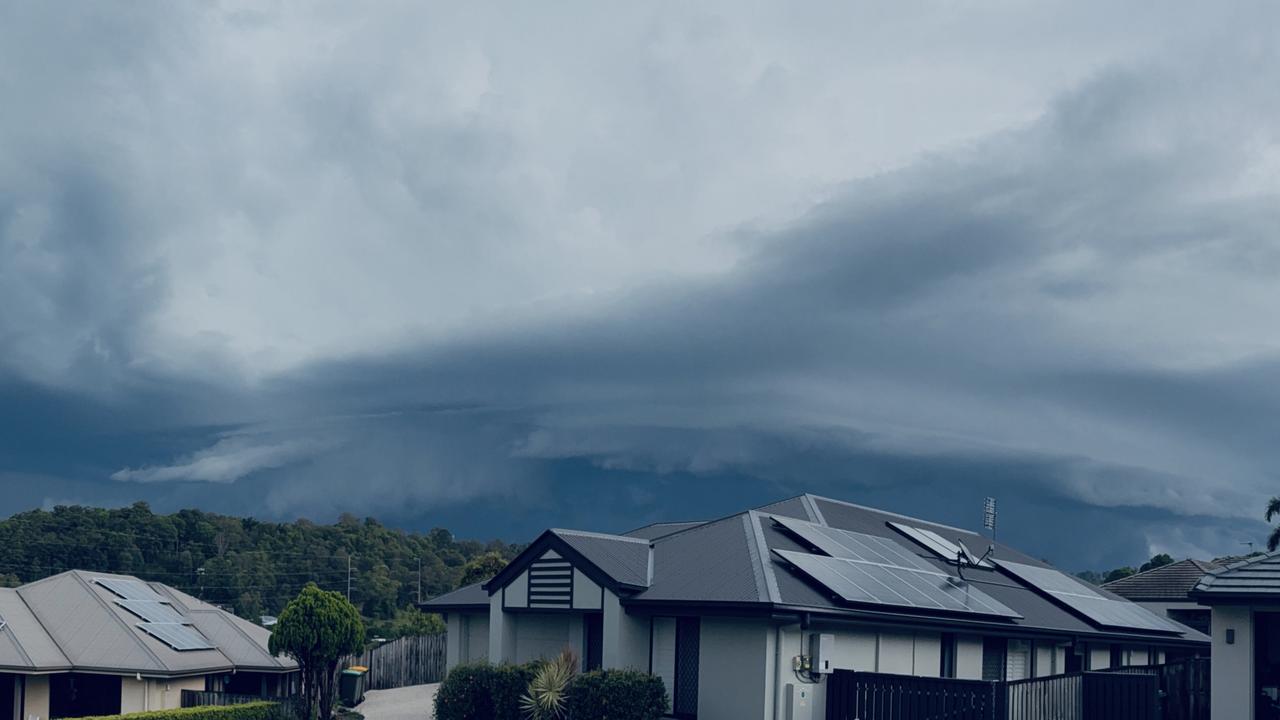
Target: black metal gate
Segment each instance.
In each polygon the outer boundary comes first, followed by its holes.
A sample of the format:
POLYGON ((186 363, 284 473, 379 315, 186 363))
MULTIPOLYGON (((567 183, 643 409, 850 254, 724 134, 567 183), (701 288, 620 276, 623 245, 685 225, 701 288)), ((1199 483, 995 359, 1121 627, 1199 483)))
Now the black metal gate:
POLYGON ((1160 707, 1159 700, 1159 684, 1155 675, 1128 675, 1100 672, 1087 672, 1083 674, 1082 693, 1084 720, 1158 720, 1160 707))
POLYGON ((945 679, 845 671, 837 671, 827 680, 826 711, 827 720, 957 720, 1004 720, 1002 691, 995 682, 945 679))
POLYGON ((1010 682, 962 680, 844 671, 837 671, 826 682, 826 720, 1160 720, 1160 698, 1159 683, 1155 675, 1083 672, 1010 682))
POLYGON ((1120 674, 1151 675, 1157 679, 1160 694, 1161 710, 1160 716, 1162 720, 1210 720, 1210 660, 1206 658, 1187 658, 1159 665, 1131 666, 1113 669, 1105 672, 1120 674))

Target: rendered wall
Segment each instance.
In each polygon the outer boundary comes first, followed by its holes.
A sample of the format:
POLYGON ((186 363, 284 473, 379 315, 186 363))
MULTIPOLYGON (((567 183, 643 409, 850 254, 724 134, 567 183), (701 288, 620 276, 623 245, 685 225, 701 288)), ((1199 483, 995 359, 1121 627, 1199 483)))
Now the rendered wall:
POLYGON ((978 636, 959 636, 956 641, 956 678, 961 679, 982 680, 983 651, 983 639, 978 636))
POLYGON ((24 720, 48 720, 49 716, 50 692, 49 678, 45 676, 27 676, 25 680, 24 701, 24 720))
POLYGON ((604 668, 648 670, 650 655, 650 619, 646 616, 628 614, 621 606, 619 598, 610 591, 604 590, 602 623, 603 629, 602 663, 604 668))
MULTIPOLYGON (((829 633, 835 636, 832 666, 837 669, 937 677, 941 670, 941 637, 939 633, 836 629, 816 624, 808 630, 801 631, 797 624, 782 629, 780 651, 775 653, 771 642, 769 652, 777 656, 777 667, 769 673, 770 683, 767 694, 770 704, 778 706, 779 718, 784 717, 782 705, 787 683, 802 684, 792 669, 792 660, 795 656, 809 654, 808 637, 814 633, 829 633)), ((969 647, 976 641, 976 659, 972 653, 957 653, 957 672, 970 665, 980 678, 982 643, 980 638, 965 638, 969 647)), ((826 684, 824 680, 818 684, 810 686, 814 719, 825 717, 826 684)))
POLYGON ((464 641, 460 644, 461 662, 478 662, 488 660, 488 636, 489 620, 487 616, 479 613, 470 613, 463 616, 465 620, 464 626, 465 630, 464 641))
POLYGON ((184 678, 172 679, 139 679, 123 676, 121 684, 121 712, 126 713, 173 709, 181 708, 181 691, 185 689, 203 691, 207 685, 204 675, 184 678))
POLYGON ((1110 668, 1110 645, 1102 644, 1091 644, 1088 647, 1090 662, 1088 669, 1096 671, 1110 668))
POLYGON ((1219 606, 1212 609, 1211 684, 1211 720, 1236 720, 1253 718, 1253 651, 1254 639, 1251 608, 1245 607, 1219 606), (1234 644, 1226 644, 1226 632, 1229 628, 1234 630, 1234 644))
POLYGON ((514 662, 524 663, 540 659, 550 659, 556 657, 563 649, 568 648, 581 655, 581 616, 566 614, 545 614, 523 613, 515 616, 508 616, 507 622, 515 621, 514 662))
POLYGON ((462 662, 462 654, 460 649, 464 632, 462 625, 463 613, 449 612, 445 621, 446 627, 446 671, 451 670, 462 662))

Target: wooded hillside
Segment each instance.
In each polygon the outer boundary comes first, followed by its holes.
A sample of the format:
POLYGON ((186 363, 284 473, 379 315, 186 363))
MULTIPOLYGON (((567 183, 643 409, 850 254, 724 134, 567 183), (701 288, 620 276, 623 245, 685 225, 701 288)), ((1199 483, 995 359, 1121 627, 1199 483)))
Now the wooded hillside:
POLYGON ((0 584, 13 586, 73 568, 130 574, 167 584, 256 620, 260 614, 275 614, 308 582, 346 593, 350 560, 351 600, 367 618, 388 619, 417 599, 420 566, 422 595, 425 599, 455 587, 468 561, 489 551, 511 558, 518 548, 501 542, 458 541, 444 528, 416 534, 384 527, 375 520, 344 516, 334 525, 322 525, 303 520, 283 525, 186 509, 170 515, 156 515, 142 502, 118 510, 73 506, 23 512, 0 522, 0 584))

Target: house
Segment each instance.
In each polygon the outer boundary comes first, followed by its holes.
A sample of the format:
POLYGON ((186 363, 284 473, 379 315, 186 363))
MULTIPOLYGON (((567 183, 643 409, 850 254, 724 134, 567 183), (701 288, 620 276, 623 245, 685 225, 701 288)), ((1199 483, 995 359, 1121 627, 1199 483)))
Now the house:
POLYGON ((1104 589, 1206 634, 1210 633, 1210 608, 1191 598, 1190 593, 1207 573, 1222 566, 1216 562, 1186 559, 1109 582, 1102 585, 1104 589))
POLYGON ((447 664, 478 661, 521 662, 555 655, 565 646, 578 652, 585 668, 639 668, 662 677, 671 696, 673 717, 707 720, 779 719, 789 717, 787 704, 799 704, 814 717, 825 716, 825 673, 835 669, 966 679, 1011 679, 1162 661, 1167 653, 1208 653, 1208 637, 1105 591, 1089 586, 1001 543, 987 554, 988 540, 973 532, 814 495, 802 495, 708 522, 653 525, 617 535, 561 529, 547 530, 492 579, 423 603, 423 609, 447 615, 447 664))
POLYGON ((129 576, 73 570, 13 588, 0 589, 0 720, 41 720, 181 707, 181 690, 210 690, 259 695, 287 694, 296 681, 297 663, 269 653, 267 630, 163 584, 147 582, 129 576))
POLYGON ((1195 601, 1212 608, 1212 645, 1213 661, 1211 670, 1212 704, 1212 720, 1233 720, 1280 717, 1280 553, 1273 552, 1252 557, 1212 570, 1203 577, 1190 595, 1195 601))

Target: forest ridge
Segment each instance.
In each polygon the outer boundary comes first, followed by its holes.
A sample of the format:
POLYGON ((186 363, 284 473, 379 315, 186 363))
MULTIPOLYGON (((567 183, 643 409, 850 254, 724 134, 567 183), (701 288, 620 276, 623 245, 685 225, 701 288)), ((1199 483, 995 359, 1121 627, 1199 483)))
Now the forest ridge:
POLYGON ((145 502, 118 509, 66 506, 22 512, 0 522, 0 546, 6 550, 0 561, 0 586, 16 586, 70 569, 128 574, 147 580, 159 581, 253 620, 264 614, 275 614, 310 581, 325 589, 346 593, 350 566, 350 599, 364 616, 372 620, 389 620, 419 598, 429 598, 456 587, 468 562, 492 552, 510 559, 519 547, 498 541, 457 540, 444 528, 418 534, 387 527, 372 519, 343 514, 335 524, 319 524, 304 519, 289 523, 274 523, 189 509, 166 515, 155 514, 145 502))

